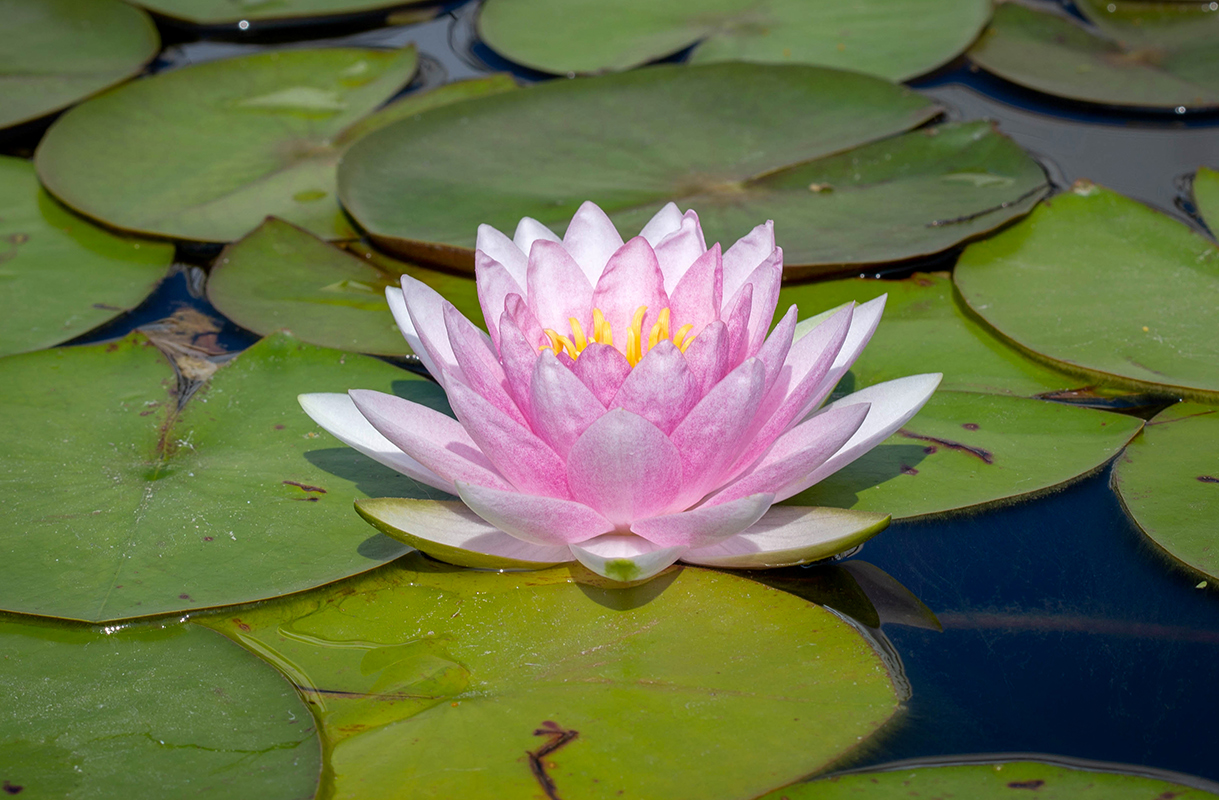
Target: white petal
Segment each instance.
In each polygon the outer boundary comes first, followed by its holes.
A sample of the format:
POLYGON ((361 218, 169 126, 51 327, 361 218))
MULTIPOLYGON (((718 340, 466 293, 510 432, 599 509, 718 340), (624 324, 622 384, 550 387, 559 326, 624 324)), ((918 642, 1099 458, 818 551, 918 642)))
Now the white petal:
POLYGON ((679 229, 684 215, 673 202, 669 202, 656 213, 643 228, 639 235, 643 237, 653 248, 663 239, 670 234, 679 229))
POLYGON ((406 305, 401 287, 390 286, 385 289, 386 298, 395 321, 411 350, 420 360, 429 373, 443 386, 443 376, 423 346, 412 321, 406 305))
POLYGON ((883 514, 832 508, 788 506, 773 506, 755 525, 738 535, 711 546, 691 550, 681 557, 682 562, 704 566, 753 569, 791 566, 823 559, 853 548, 887 527, 890 517, 883 514))
POLYGON ((662 548, 632 534, 606 534, 578 544, 569 545, 571 552, 584 566, 601 576, 621 582, 628 582, 646 580, 675 562, 688 549, 682 546, 662 548))
POLYGON ((525 286, 525 280, 527 264, 527 254, 521 251, 511 239, 494 227, 481 223, 478 228, 476 243, 476 249, 485 253, 504 267, 515 281, 521 286, 525 286))
MULTIPOLYGON (((531 217, 524 217, 519 222, 513 238, 514 244, 528 258, 534 242, 540 239, 556 242, 561 242, 560 238, 546 226, 531 217)), ((526 285, 522 279, 521 286, 526 285)))

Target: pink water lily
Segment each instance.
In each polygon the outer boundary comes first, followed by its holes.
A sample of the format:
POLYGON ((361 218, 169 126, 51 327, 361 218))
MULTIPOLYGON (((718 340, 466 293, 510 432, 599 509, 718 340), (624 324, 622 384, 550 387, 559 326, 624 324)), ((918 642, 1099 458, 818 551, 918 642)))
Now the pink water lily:
POLYGON ((396 321, 412 349, 444 389, 456 418, 404 399, 373 391, 301 395, 301 405, 316 422, 348 445, 422 483, 460 497, 459 501, 390 499, 358 501, 359 512, 383 530, 441 559, 472 566, 525 567, 577 560, 601 575, 623 581, 649 578, 677 560, 699 565, 765 567, 805 563, 851 547, 887 525, 887 516, 835 509, 775 506, 858 458, 914 416, 938 385, 940 375, 917 375, 866 388, 823 407, 826 398, 865 346, 880 319, 885 298, 845 306, 798 330, 795 305, 771 328, 782 278, 782 255, 768 221, 725 250, 706 246, 697 215, 668 204, 626 243, 600 207, 585 202, 561 239, 533 218, 522 219, 512 239, 484 224, 478 230, 476 268, 478 294, 489 336, 429 287, 407 276, 387 293, 396 321))

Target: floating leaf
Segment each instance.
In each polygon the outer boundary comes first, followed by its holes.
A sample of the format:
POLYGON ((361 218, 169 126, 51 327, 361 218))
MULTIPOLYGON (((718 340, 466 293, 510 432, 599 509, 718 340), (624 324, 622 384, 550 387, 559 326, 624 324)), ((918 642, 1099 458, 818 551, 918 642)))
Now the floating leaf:
POLYGON ((1176 782, 1169 776, 1161 778, 1123 771, 1125 765, 1105 765, 1103 770, 1085 769, 1052 762, 1007 761, 998 763, 941 764, 910 762, 882 766, 879 770, 844 774, 787 787, 765 795, 761 800, 844 800, 848 798, 867 798, 871 800, 905 800, 910 797, 945 798, 970 798, 974 800, 1021 800, 1032 795, 1039 800, 1167 800, 1202 800, 1215 797, 1212 793, 1176 782))
POLYGON ((1193 194, 1196 206, 1200 215, 1209 220, 1212 234, 1216 235, 1216 229, 1219 229, 1219 172, 1202 166, 1196 173, 1193 182, 1193 194))
POLYGON ((404 264, 366 250, 364 259, 327 244, 307 232, 277 219, 270 219, 252 233, 226 250, 213 267, 207 286, 208 298, 221 312, 241 326, 264 335, 284 328, 305 342, 351 351, 379 354, 398 354, 410 352, 391 315, 383 290, 398 283, 399 275, 406 273, 437 290, 471 320, 482 320, 473 279, 404 264))
POLYGON ((0 0, 0 16, 7 34, 0 39, 0 128, 30 121, 62 109, 138 73, 159 51, 160 41, 155 27, 146 13, 117 0, 0 0))
POLYGON ((794 505, 820 505, 887 513, 895 519, 936 514, 1005 501, 1058 486, 1102 467, 1141 429, 1141 421, 1133 417, 1020 397, 940 390, 900 431, 853 463, 784 503, 794 505))
POLYGON ((322 791, 335 798, 397 798, 408 785, 412 796, 461 798, 550 797, 663 797, 670 800, 750 797, 823 767, 873 734, 897 710, 897 698, 881 657, 853 627, 819 606, 736 576, 691 568, 677 569, 634 588, 605 588, 587 571, 562 568, 526 573, 464 572, 413 556, 344 586, 345 590, 290 598, 214 618, 209 623, 280 667, 313 704, 322 721, 334 783, 322 791))
POLYGON ((230 242, 246 234, 273 214, 327 238, 350 238, 354 235, 335 200, 335 166, 354 136, 436 104, 490 91, 500 91, 508 81, 501 77, 447 87, 391 105, 370 118, 366 116, 401 88, 416 70, 415 48, 394 51, 354 49, 278 50, 190 66, 137 81, 106 93, 64 115, 49 131, 38 149, 36 161, 40 177, 51 192, 72 208, 120 229, 185 240, 230 242))
POLYGON ((1082 183, 1035 210, 1027 221, 964 250, 953 276, 963 301, 998 332, 1037 355, 1074 372, 1172 394, 1216 397, 1219 385, 1219 249, 1211 241, 1150 208, 1098 186, 1082 183))
POLYGON ((1213 578, 1219 578, 1219 530, 1216 526, 1219 508, 1219 408, 1184 403, 1170 407, 1147 423, 1143 435, 1132 442, 1114 468, 1114 484, 1126 510, 1144 533, 1175 558, 1213 578))
POLYGON ((295 800, 313 796, 322 765, 319 739, 308 708, 283 677, 251 655, 207 630, 191 627, 143 628, 104 632, 0 620, 0 646, 4 653, 0 679, 0 776, 5 794, 33 798, 86 798, 185 797, 206 794, 241 800, 295 800))
POLYGON ((763 5, 749 0, 718 0, 710 3, 685 0, 621 0, 611 3, 595 0, 488 0, 481 9, 477 28, 486 43, 506 57, 531 68, 558 74, 629 69, 692 47, 691 62, 736 60, 772 63, 802 63, 868 73, 896 81, 911 78, 952 60, 972 42, 990 15, 990 3, 978 0, 867 0, 847 3, 774 0, 763 5))
POLYGON ((143 300, 163 277, 174 256, 171 245, 115 235, 67 211, 40 188, 31 163, 21 159, 0 157, 0 307, 0 356, 47 347, 77 336, 128 310, 143 300))
POLYGON ((1045 176, 1034 161, 983 122, 953 125, 895 136, 934 117, 940 109, 906 89, 862 75, 802 66, 732 64, 657 67, 598 78, 556 81, 431 112, 382 129, 358 142, 345 156, 339 176, 343 204, 380 245, 397 253, 469 269, 477 225, 485 222, 510 233, 523 215, 554 226, 566 222, 585 199, 596 201, 628 236, 634 233, 669 199, 698 211, 709 240, 730 244, 762 220, 774 218, 788 265, 856 265, 937 252, 1025 213, 1044 191, 1045 176))
POLYGON ((267 20, 297 20, 320 17, 347 15, 393 8, 403 5, 403 0, 138 0, 138 4, 158 14, 197 25, 217 25, 242 21, 267 20))
POLYGON ((397 391, 422 403, 443 403, 436 385, 375 359, 305 345, 282 335, 263 340, 223 367, 193 395, 177 390, 171 365, 141 336, 135 335, 120 342, 19 355, 0 360, 0 409, 13 423, 0 430, 0 482, 5 513, 0 528, 0 553, 10 572, 0 588, 0 608, 26 613, 99 621, 246 602, 316 586, 372 568, 406 551, 387 537, 372 535, 351 509, 353 499, 368 496, 444 497, 324 437, 297 405, 297 393, 365 386, 397 391))
MULTIPOLYGON (((1209 41, 1188 42, 1168 31, 1159 37, 1153 28, 1144 29, 1139 41, 1123 36, 1111 39, 1100 30, 1087 28, 1062 12, 1040 12, 1011 1, 997 6, 991 25, 968 53, 970 59, 1000 77, 1035 90, 1072 99, 1121 106, 1156 108, 1190 107, 1199 108, 1219 106, 1219 45, 1209 30, 1209 41)), ((1203 3, 1197 7, 1209 11, 1203 3)))

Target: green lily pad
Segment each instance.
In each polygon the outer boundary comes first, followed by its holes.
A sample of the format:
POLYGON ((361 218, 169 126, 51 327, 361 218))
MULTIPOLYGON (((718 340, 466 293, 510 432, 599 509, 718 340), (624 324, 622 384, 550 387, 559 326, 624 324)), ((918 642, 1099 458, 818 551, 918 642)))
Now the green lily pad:
POLYGON ((1176 49, 1215 41, 1219 35, 1219 19, 1207 0, 1174 0, 1167 2, 1156 0, 1076 0, 1075 6, 1090 22, 1111 38, 1122 41, 1133 47, 1144 48, 1170 47, 1176 49))
POLYGON ((5 654, 0 672, 0 774, 5 794, 33 798, 109 798, 221 796, 241 800, 297 800, 314 795, 322 765, 320 741, 310 712, 289 683, 263 662, 210 631, 194 627, 148 628, 96 631, 0 620, 0 646, 5 654))
POLYGON ((1211 232, 1214 236, 1219 226, 1219 172, 1202 166, 1195 174, 1192 187, 1194 200, 1199 214, 1210 221, 1211 232))
POLYGON ((297 405, 297 393, 375 386, 434 404, 441 390, 430 382, 375 359, 305 345, 281 334, 265 339, 224 366, 192 394, 180 390, 171 365, 139 334, 119 342, 12 356, 0 361, 0 409, 13 423, 0 432, 0 482, 5 515, 0 527, 0 553, 10 572, 0 588, 0 609, 94 622, 252 601, 313 587, 372 568, 405 552, 406 548, 381 535, 373 536, 351 508, 352 500, 367 496, 444 497, 324 437, 297 405))
POLYGON ((999 339, 968 315, 955 299, 951 280, 944 274, 917 273, 903 280, 849 279, 809 284, 786 285, 779 294, 779 313, 795 303, 803 316, 855 300, 860 303, 888 293, 884 314, 871 341, 849 372, 848 385, 853 390, 912 374, 938 372, 944 375, 939 391, 953 390, 993 394, 1028 396, 1079 386, 1079 379, 1035 363, 999 339))
POLYGON ((1115 467, 1113 481, 1126 511, 1144 533, 1176 559, 1214 578, 1219 578, 1219 532, 1214 521, 1219 515, 1219 467, 1215 455, 1219 450, 1219 408, 1185 403, 1170 407, 1148 422, 1141 437, 1132 442, 1115 467))
POLYGON ((502 76, 454 85, 400 101, 370 117, 366 116, 401 88, 415 72, 417 60, 413 46, 400 50, 334 49, 278 50, 190 66, 124 85, 68 112, 48 131, 35 156, 40 177, 50 192, 75 210, 120 229, 183 240, 224 241, 239 239, 272 214, 332 240, 355 237, 335 199, 335 166, 346 147, 359 135, 437 104, 504 88, 512 83, 502 76))
POLYGON ((469 269, 479 222, 510 232, 524 215, 561 230, 584 199, 597 202, 629 237, 669 200, 698 211, 709 240, 729 245, 764 220, 774 218, 787 265, 858 265, 935 253, 1023 214, 1045 190, 1045 176, 1034 161, 983 122, 953 125, 896 136, 934 117, 940 109, 908 90, 867 76, 811 67, 735 64, 654 67, 605 77, 555 81, 430 112, 384 128, 362 139, 344 157, 339 176, 341 202, 381 247, 401 254, 469 269))
POLYGON ((162 279, 175 254, 172 245, 116 235, 67 211, 40 188, 31 162, 0 156, 0 286, 0 356, 52 346, 91 329, 138 305, 162 279))
POLYGON ((411 352, 392 318, 384 293, 385 287, 396 284, 403 273, 429 284, 472 320, 483 319, 473 279, 406 264, 366 251, 363 258, 330 245, 291 224, 272 218, 222 254, 213 268, 207 284, 208 298, 223 314, 241 326, 263 335, 285 328, 302 341, 343 350, 387 355, 411 352))
POLYGON ((1113 413, 1012 396, 943 391, 937 392, 918 415, 890 438, 842 470, 783 503, 793 505, 821 505, 892 514, 893 520, 937 514, 1007 501, 1045 491, 1100 469, 1121 450, 1142 427, 1140 419, 1113 413))
POLYGON ((870 800, 904 800, 911 797, 944 798, 969 798, 976 800, 1019 800, 1032 796, 1040 800, 1147 800, 1154 799, 1202 800, 1216 797, 1211 792, 1178 783, 1172 780, 1122 771, 1122 765, 1105 765, 1103 770, 1086 769, 1052 762, 1006 761, 997 763, 942 764, 908 763, 883 767, 883 771, 871 771, 843 774, 786 787, 766 795, 759 800, 842 800, 848 798, 866 798, 870 800))
POLYGON ((1101 29, 1089 28, 1060 12, 1042 12, 1008 1, 997 6, 990 26, 968 53, 970 59, 988 71, 1022 86, 1070 99, 1113 105, 1153 108, 1205 108, 1219 106, 1219 47, 1212 32, 1206 41, 1187 41, 1170 31, 1160 38, 1150 28, 1136 41, 1124 36, 1111 38, 1101 29))
POLYGON ((198 25, 217 25, 242 21, 303 19, 361 13, 403 6, 403 0, 138 0, 138 4, 149 10, 168 17, 198 25))
POLYGON ((663 797, 669 800, 750 797, 821 768, 856 747, 885 723, 899 707, 891 680, 879 655, 857 630, 824 608, 736 576, 691 568, 677 569, 632 589, 607 588, 589 572, 564 568, 524 573, 494 573, 459 570, 412 556, 331 592, 288 598, 206 622, 280 667, 302 691, 321 719, 333 784, 321 789, 333 798, 399 798, 407 785, 412 796, 464 798, 549 797, 663 797))
POLYGON ((1027 221, 966 249, 955 268, 954 281, 966 305, 1001 334, 1022 347, 1073 372, 1163 393, 1216 398, 1219 388, 1219 250, 1213 242, 1160 213, 1097 185, 1082 183, 1035 210, 1027 221))
POLYGON ((557 74, 591 73, 632 68, 695 46, 689 57, 692 63, 733 60, 769 63, 801 63, 862 72, 898 81, 925 73, 953 59, 973 41, 990 16, 990 4, 984 0, 869 0, 851 3, 813 2, 806 0, 715 0, 709 3, 686 0, 628 0, 611 3, 593 0, 487 0, 478 19, 479 34, 492 49, 527 67, 557 74))
POLYGON ((0 39, 0 128, 30 121, 62 109, 104 89, 138 74, 160 49, 160 39, 149 15, 118 0, 0 0, 0 16, 8 33, 0 39))

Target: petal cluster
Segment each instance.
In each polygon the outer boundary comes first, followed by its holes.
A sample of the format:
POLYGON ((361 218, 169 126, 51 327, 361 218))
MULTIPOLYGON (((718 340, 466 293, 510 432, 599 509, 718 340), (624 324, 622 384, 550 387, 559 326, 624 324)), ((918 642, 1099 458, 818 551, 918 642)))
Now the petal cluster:
POLYGON ((620 580, 646 579, 677 560, 716 566, 778 566, 825 556, 884 526, 886 518, 832 510, 771 506, 802 491, 862 455, 911 418, 935 390, 940 375, 920 375, 874 386, 822 407, 824 401, 869 340, 881 316, 884 298, 835 310, 798 329, 795 305, 772 328, 782 276, 782 255, 768 221, 727 249, 706 246, 697 215, 669 204, 626 243, 600 207, 585 202, 561 239, 535 219, 522 219, 512 239, 485 224, 479 228, 475 269, 486 334, 431 288, 407 276, 387 293, 395 318, 409 345, 445 390, 455 418, 401 398, 371 391, 301 396, 302 406, 317 422, 347 444, 416 480, 460 497, 462 504, 415 501, 361 505, 361 514, 437 556, 475 565, 536 565, 576 559, 601 575, 620 580))

